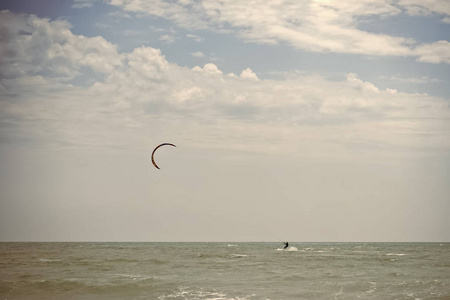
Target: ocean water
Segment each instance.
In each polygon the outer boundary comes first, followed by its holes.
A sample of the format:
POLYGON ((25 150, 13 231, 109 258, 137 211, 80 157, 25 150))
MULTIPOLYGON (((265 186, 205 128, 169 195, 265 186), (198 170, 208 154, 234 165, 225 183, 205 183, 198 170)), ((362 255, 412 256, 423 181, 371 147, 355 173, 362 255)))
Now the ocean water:
POLYGON ((378 299, 450 299, 450 243, 292 243, 288 251, 279 249, 283 243, 0 243, 0 299, 192 299, 224 300, 229 299, 378 299))

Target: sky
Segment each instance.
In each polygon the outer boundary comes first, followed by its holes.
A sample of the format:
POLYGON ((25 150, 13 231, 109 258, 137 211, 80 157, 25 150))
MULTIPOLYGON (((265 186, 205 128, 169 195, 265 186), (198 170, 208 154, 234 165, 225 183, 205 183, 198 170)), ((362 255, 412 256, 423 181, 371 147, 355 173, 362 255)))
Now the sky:
POLYGON ((446 0, 327 0, 228 0, 148 0, 2 0, 0 10, 0 241, 218 241, 329 242, 450 242, 450 3, 446 0), (152 167, 150 155, 156 146, 167 141, 178 147, 161 147, 154 156, 161 170, 152 167))

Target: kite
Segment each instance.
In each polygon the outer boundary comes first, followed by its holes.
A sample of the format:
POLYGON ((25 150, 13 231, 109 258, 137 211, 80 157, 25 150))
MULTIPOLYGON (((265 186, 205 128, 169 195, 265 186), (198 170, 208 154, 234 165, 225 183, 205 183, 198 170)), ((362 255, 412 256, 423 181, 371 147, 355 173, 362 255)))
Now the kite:
POLYGON ((153 151, 151 157, 153 165, 158 169, 160 169, 156 163, 154 159, 154 155, 157 149, 161 147, 162 146, 168 145, 170 146, 177 147, 173 144, 169 143, 165 143, 158 145, 153 151))

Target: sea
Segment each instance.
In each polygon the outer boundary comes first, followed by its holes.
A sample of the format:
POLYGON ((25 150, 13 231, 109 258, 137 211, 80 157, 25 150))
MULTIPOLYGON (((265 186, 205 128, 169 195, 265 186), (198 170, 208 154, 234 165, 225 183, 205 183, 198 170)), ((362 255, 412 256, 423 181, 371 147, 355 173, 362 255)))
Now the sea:
POLYGON ((58 243, 2 242, 0 246, 0 299, 141 299, 170 300, 181 299, 204 300, 333 299, 450 299, 450 243, 293 243, 284 251, 282 243, 255 242, 249 243, 219 242, 175 243, 164 242, 136 243, 80 243, 76 242, 58 243))

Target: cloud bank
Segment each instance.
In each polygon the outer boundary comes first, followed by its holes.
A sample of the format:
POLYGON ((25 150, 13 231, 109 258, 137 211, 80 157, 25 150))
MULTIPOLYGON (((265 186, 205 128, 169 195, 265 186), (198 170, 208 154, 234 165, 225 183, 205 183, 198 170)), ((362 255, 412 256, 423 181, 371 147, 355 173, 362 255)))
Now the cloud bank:
POLYGON ((291 73, 278 80, 261 80, 249 67, 238 74, 225 74, 214 64, 210 63, 190 69, 168 61, 160 50, 149 47, 139 47, 128 53, 119 53, 116 46, 100 37, 89 38, 73 34, 68 23, 64 21, 51 21, 33 16, 17 15, 3 10, 1 26, 3 44, 2 51, 1 96, 2 140, 15 143, 45 144, 57 147, 94 147, 140 149, 147 147, 146 142, 172 136, 193 147, 204 147, 243 150, 252 152, 290 151, 298 154, 334 156, 340 153, 421 153, 425 151, 448 151, 450 143, 444 136, 448 133, 449 107, 444 99, 423 94, 409 94, 390 89, 381 89, 350 72, 342 81, 332 81, 319 76, 291 73), (80 73, 86 81, 84 85, 73 85, 80 73))

